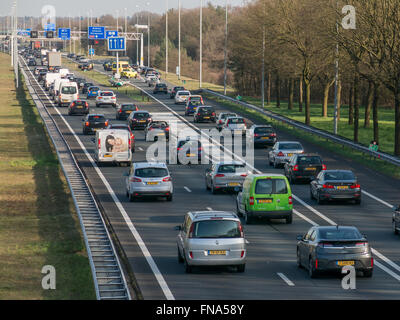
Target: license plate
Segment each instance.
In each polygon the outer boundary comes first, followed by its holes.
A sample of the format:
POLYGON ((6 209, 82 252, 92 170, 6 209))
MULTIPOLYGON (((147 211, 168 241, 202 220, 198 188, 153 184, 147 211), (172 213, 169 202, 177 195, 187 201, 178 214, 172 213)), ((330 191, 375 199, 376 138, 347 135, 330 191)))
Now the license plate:
POLYGON ((84 107, 82 106, 77 106, 78 109, 82 109, 84 107))
POLYGON ((159 183, 157 182, 148 182, 145 184, 150 185, 156 185, 159 183))
POLYGON ((210 119, 210 117, 204 117, 204 119, 210 119))
POLYGON ((257 202, 260 203, 272 203, 272 199, 258 199, 257 202))
POLYGON ((228 183, 229 186, 238 186, 241 184, 237 183, 228 183))
POLYGON ((337 265, 339 266, 343 266, 352 265, 352 266, 356 263, 353 261, 337 261, 337 265))
POLYGON ((165 136, 165 133, 160 133, 157 135, 161 136, 165 136))
POLYGON ((336 189, 340 190, 344 190, 348 189, 348 186, 336 186, 336 189))
POLYGON ((243 132, 240 130, 235 130, 234 133, 236 134, 240 134, 243 132))
POLYGON ((288 153, 287 156, 291 157, 293 154, 294 153, 288 153))
POLYGON ((130 114, 132 112, 130 111, 126 111, 126 114, 130 114))
POLYGON ((140 120, 139 123, 145 123, 147 121, 144 120, 140 120))
POLYGON ((305 168, 306 171, 314 171, 317 169, 314 167, 308 167, 310 168, 305 168))
POLYGON ((210 255, 226 255, 226 250, 209 250, 208 253, 210 255))
POLYGON ((263 137, 260 139, 264 140, 268 140, 270 138, 268 137, 263 137))
POLYGON ((193 157, 197 155, 194 154, 187 154, 188 157, 193 157))
POLYGON ((108 154, 103 156, 106 158, 112 157, 113 156, 108 154))

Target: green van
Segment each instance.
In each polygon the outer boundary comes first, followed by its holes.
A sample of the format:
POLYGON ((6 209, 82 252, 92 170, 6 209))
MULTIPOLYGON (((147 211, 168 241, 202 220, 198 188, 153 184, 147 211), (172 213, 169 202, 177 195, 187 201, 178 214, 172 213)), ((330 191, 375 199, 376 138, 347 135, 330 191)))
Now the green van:
POLYGON ((237 212, 239 216, 244 216, 245 224, 250 224, 254 218, 281 219, 285 219, 287 224, 292 223, 292 214, 293 206, 292 195, 290 185, 286 177, 280 174, 253 174, 248 176, 247 176, 244 182, 242 191, 238 194, 236 202, 237 206, 237 212))

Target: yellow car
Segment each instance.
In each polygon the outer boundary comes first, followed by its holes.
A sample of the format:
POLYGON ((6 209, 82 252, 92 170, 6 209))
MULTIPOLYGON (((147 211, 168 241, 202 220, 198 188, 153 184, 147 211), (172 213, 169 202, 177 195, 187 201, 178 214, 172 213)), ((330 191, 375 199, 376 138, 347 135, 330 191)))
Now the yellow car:
POLYGON ((121 73, 121 77, 130 78, 137 78, 137 74, 138 75, 136 71, 132 70, 123 70, 121 73))

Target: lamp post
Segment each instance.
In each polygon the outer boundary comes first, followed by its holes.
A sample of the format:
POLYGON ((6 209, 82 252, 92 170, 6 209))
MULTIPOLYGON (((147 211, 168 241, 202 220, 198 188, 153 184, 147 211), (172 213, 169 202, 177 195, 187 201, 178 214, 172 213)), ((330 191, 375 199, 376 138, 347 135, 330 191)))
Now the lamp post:
MULTIPOLYGON (((139 40, 137 40, 136 43, 136 65, 140 66, 139 65, 139 40)), ((135 6, 137 10, 136 14, 137 22, 136 24, 138 25, 138 17, 139 9, 139 5, 137 5, 135 6)), ((138 33, 138 28, 136 28, 136 33, 138 33)))
MULTIPOLYGON (((150 11, 148 11, 148 49, 147 47, 148 53, 148 55, 147 64, 149 68, 151 66, 150 55, 150 11)), ((150 2, 147 2, 146 5, 149 6, 150 6, 150 2)))
MULTIPOLYGON (((125 14, 125 29, 124 27, 125 35, 125 39, 127 35, 127 8, 124 8, 125 14)), ((124 53, 125 51, 125 56, 127 55, 126 52, 127 46, 125 46, 125 50, 124 53)))
POLYGON ((203 0, 200 0, 200 65, 199 84, 200 89, 202 86, 202 14, 203 0))
MULTIPOLYGON (((338 101, 337 97, 338 91, 338 87, 339 67, 339 57, 338 59, 339 53, 339 47, 338 42, 336 42, 335 63, 335 83, 334 104, 334 134, 336 135, 338 132, 338 101)), ((337 35, 339 31, 339 27, 337 19, 336 18, 336 29, 337 35)), ((338 10, 338 0, 336 2, 336 10, 338 10)))
POLYGON ((225 36, 224 55, 224 95, 226 95, 227 77, 227 43, 228 25, 228 11, 227 0, 225 0, 225 36))
POLYGON ((168 0, 166 0, 166 30, 165 41, 166 59, 166 75, 168 75, 168 0))
POLYGON ((178 80, 180 80, 181 76, 181 0, 178 0, 178 39, 178 80))

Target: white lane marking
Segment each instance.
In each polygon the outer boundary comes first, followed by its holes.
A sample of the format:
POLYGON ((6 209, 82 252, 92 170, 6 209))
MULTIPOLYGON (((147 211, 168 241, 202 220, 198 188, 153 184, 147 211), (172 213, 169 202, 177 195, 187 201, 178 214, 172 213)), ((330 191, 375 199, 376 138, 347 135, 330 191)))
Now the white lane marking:
POLYGON ((298 211, 294 209, 293 208, 293 213, 295 214, 306 221, 310 223, 310 224, 314 226, 318 226, 319 225, 304 215, 302 214, 298 211))
POLYGON ((210 207, 205 208, 209 211, 213 211, 214 210, 210 207))
POLYGON ((395 269, 400 272, 400 267, 389 259, 376 250, 372 248, 371 249, 371 250, 373 253, 374 254, 391 266, 395 269))
POLYGON ((65 119, 58 109, 50 99, 46 93, 45 94, 47 97, 49 102, 51 102, 54 108, 77 141, 81 148, 84 152, 90 162, 103 182, 124 219, 131 232, 138 244, 151 269, 157 280, 165 296, 169 300, 175 300, 175 299, 158 267, 155 262, 148 249, 132 222, 124 208, 122 204, 117 197, 112 188, 106 179, 81 141, 69 124, 65 119))
POLYGON ((395 273, 379 262, 378 261, 374 261, 374 264, 380 268, 399 281, 400 281, 400 276, 395 273))
MULTIPOLYGON (((332 225, 338 225, 334 221, 327 217, 323 214, 306 203, 298 197, 292 193, 293 198, 305 207, 314 213, 327 222, 332 225)), ((164 103, 159 100, 152 95, 148 93, 144 90, 140 88, 135 85, 130 83, 131 86, 133 86, 142 91, 150 96, 156 101, 165 107, 169 110, 189 126, 196 130, 201 130, 190 123, 176 112, 169 107, 164 103)), ((236 158, 245 163, 252 169, 258 173, 262 173, 262 172, 249 164, 241 157, 240 157, 228 150, 222 145, 218 142, 211 138, 206 134, 200 131, 202 135, 210 139, 214 143, 219 146, 223 148, 224 151, 236 158)), ((378 256, 386 262, 390 264, 391 266, 396 265, 396 271, 400 267, 383 255, 376 250, 371 247, 372 251, 379 254, 378 256)), ((309 219, 304 219, 310 223, 309 219)), ((316 225, 315 222, 311 224, 316 225)), ((391 273, 388 274, 392 275, 391 273)))
POLYGON ((393 207, 394 206, 385 201, 379 198, 364 190, 361 190, 362 192, 363 193, 375 200, 390 208, 391 208, 393 207))
POLYGON ((187 192, 191 193, 192 192, 188 187, 184 186, 184 188, 187 192))
POLYGON ((295 286, 295 284, 290 280, 282 273, 277 273, 277 275, 281 278, 290 286, 295 286))
POLYGON ((138 147, 139 151, 143 151, 145 150, 141 147, 138 147))

